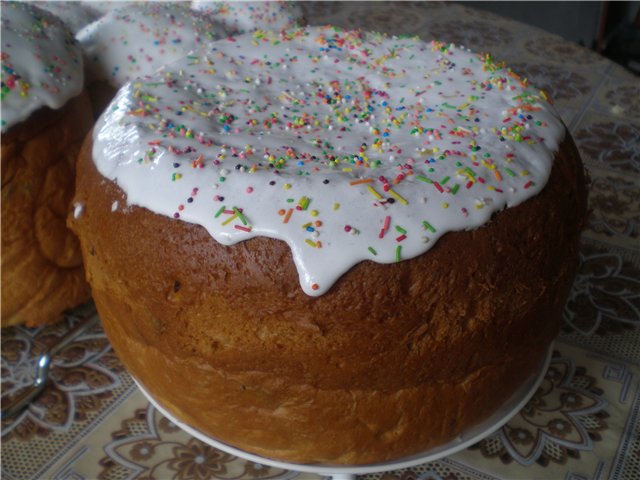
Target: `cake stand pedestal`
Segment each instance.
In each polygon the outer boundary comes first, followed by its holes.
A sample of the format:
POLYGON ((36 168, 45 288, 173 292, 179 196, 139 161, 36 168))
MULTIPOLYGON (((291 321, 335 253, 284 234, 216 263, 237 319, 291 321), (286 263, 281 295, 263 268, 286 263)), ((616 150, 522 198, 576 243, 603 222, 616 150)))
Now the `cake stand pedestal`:
POLYGON ((419 454, 388 462, 362 465, 353 465, 307 464, 289 463, 259 456, 239 449, 208 436, 179 420, 166 410, 156 399, 151 396, 137 380, 138 387, 147 398, 163 415, 192 436, 213 447, 235 456, 261 464, 282 469, 328 476, 335 480, 348 480, 355 479, 356 475, 361 475, 402 469, 426 463, 458 452, 492 434, 504 425, 523 408, 533 395, 544 378, 551 359, 552 344, 538 370, 491 416, 482 422, 473 426, 448 443, 428 450, 419 454))

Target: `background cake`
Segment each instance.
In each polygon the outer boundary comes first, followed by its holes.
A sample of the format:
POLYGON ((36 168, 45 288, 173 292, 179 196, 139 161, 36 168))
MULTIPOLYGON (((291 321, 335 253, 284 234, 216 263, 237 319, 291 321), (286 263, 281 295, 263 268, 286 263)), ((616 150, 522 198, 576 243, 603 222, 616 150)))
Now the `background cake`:
POLYGON ((96 111, 100 113, 113 97, 117 89, 128 81, 151 74, 166 64, 181 58, 204 47, 209 41, 225 37, 226 32, 222 24, 206 13, 192 10, 187 2, 149 2, 131 3, 127 2, 115 6, 95 21, 82 28, 76 35, 84 53, 86 66, 89 92, 96 111))
POLYGON ((400 458, 445 442, 490 414, 535 371, 560 325, 560 313, 577 264, 578 240, 585 213, 584 177, 577 150, 544 95, 498 62, 454 46, 327 28, 247 35, 214 43, 202 56, 177 62, 158 75, 124 85, 86 143, 79 160, 76 205, 82 213, 69 219, 81 240, 87 272, 107 335, 130 372, 173 414, 207 434, 245 450, 281 460, 314 463, 362 464, 400 458))
POLYGON ((209 13, 218 21, 223 23, 229 34, 238 34, 247 33, 257 30, 280 30, 293 28, 299 26, 303 23, 303 14, 302 9, 296 2, 280 0, 239 2, 195 0, 190 3, 193 9, 209 13))
POLYGON ((104 2, 100 3, 96 2, 78 1, 36 1, 31 3, 37 7, 51 13, 61 20, 69 29, 74 35, 85 27, 99 18, 103 14, 100 10, 100 6, 109 4, 114 2, 104 2))
POLYGON ((81 52, 71 33, 58 18, 26 2, 2 2, 2 147, 2 326, 19 323, 31 326, 52 322, 60 318, 64 310, 89 299, 89 288, 84 279, 78 240, 66 227, 66 219, 74 187, 75 162, 82 140, 92 125, 92 114, 88 98, 84 92, 81 52))

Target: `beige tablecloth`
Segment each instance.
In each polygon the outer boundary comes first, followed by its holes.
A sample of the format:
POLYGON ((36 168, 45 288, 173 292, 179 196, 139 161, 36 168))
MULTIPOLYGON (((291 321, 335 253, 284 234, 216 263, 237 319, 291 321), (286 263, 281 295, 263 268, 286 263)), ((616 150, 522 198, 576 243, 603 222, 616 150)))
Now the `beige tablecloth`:
MULTIPOLYGON (((640 479, 640 238, 640 79, 597 54, 533 27, 452 3, 356 3, 305 3, 303 7, 309 24, 327 23, 445 40, 491 53, 552 95, 559 111, 576 140, 592 179, 590 191, 591 220, 584 236, 581 268, 565 310, 565 326, 557 341, 544 382, 529 404, 499 431, 460 453, 409 469, 366 475, 371 478, 455 480, 470 479, 640 479)), ((159 478, 202 479, 213 478, 317 478, 321 477, 266 467, 225 454, 185 434, 151 406, 125 372, 99 327, 70 346, 55 360, 51 372, 52 382, 42 396, 18 417, 2 422, 2 479, 159 478)), ((4 398, 32 381, 35 357, 67 330, 67 324, 37 329, 11 328, 2 333, 2 394, 4 398)))

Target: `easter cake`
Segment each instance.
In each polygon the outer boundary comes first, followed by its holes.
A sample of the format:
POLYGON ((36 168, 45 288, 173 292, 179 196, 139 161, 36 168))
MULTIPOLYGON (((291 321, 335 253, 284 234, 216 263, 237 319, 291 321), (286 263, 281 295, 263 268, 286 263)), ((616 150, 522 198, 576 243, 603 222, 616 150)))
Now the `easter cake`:
POLYGON ((83 68, 81 51, 67 27, 57 17, 27 2, 3 2, 1 14, 2 40, 1 154, 2 186, 2 326, 17 324, 35 326, 53 322, 61 318, 63 311, 89 299, 89 286, 85 281, 79 244, 76 237, 66 226, 66 219, 75 184, 75 163, 82 141, 94 122, 90 104, 83 87, 83 68))
POLYGON ((580 231, 585 220, 586 198, 583 168, 574 143, 545 94, 488 55, 480 55, 458 46, 329 27, 311 27, 277 33, 257 32, 215 42, 206 53, 174 63, 160 73, 126 84, 100 119, 80 154, 75 205, 79 212, 68 220, 80 238, 88 277, 104 327, 118 355, 136 379, 172 414, 209 436, 249 452, 291 462, 355 465, 397 459, 443 444, 494 412, 539 366, 559 328, 562 310, 577 266, 580 231))

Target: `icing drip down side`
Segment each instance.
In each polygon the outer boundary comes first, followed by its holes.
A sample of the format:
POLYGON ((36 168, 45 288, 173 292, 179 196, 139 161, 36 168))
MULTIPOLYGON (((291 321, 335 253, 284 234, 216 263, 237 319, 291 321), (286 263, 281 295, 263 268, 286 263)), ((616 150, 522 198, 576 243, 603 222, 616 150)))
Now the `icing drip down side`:
POLYGON ((447 231, 473 229, 488 221, 493 213, 522 202, 538 193, 546 183, 565 128, 541 92, 491 58, 452 45, 325 27, 280 32, 258 32, 212 43, 206 53, 176 62, 155 75, 129 83, 122 88, 95 128, 93 154, 98 171, 122 187, 130 203, 167 216, 204 226, 219 243, 229 245, 258 235, 280 239, 290 246, 303 290, 311 296, 327 292, 340 275, 365 258, 382 264, 405 260, 424 253, 447 231))

